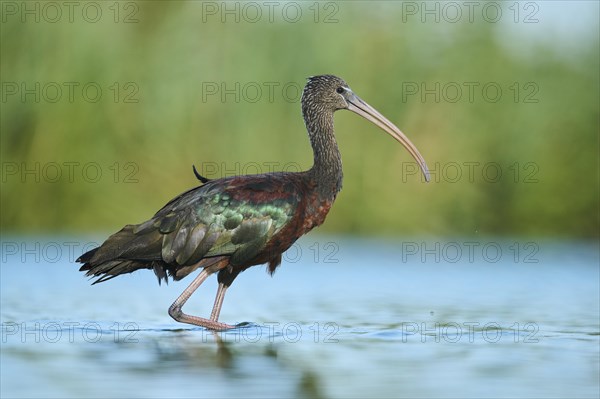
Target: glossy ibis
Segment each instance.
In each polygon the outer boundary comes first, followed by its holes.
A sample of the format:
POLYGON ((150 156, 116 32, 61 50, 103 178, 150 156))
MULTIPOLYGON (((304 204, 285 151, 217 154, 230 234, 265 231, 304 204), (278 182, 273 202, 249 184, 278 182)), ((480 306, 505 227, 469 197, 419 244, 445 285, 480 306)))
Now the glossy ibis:
POLYGON ((86 275, 99 277, 94 283, 103 282, 119 275, 142 269, 152 269, 160 281, 169 279, 179 280, 200 268, 200 273, 169 308, 169 313, 175 320, 216 330, 228 329, 234 327, 218 321, 225 293, 239 273, 254 265, 267 264, 271 275, 280 264, 282 255, 299 237, 322 224, 342 186, 342 162, 334 134, 334 111, 348 109, 374 123, 404 145, 418 163, 427 181, 429 174, 426 163, 416 148, 402 132, 378 112, 355 95, 343 80, 330 74, 309 78, 302 95, 301 103, 303 116, 314 154, 314 164, 310 170, 294 173, 274 173, 239 176, 210 180, 204 178, 194 171, 203 184, 172 199, 149 220, 138 225, 128 225, 108 238, 101 246, 82 255, 77 261, 85 264, 79 270, 86 271, 86 275), (196 289, 213 273, 217 273, 218 289, 210 319, 188 315, 182 312, 182 307, 196 289))

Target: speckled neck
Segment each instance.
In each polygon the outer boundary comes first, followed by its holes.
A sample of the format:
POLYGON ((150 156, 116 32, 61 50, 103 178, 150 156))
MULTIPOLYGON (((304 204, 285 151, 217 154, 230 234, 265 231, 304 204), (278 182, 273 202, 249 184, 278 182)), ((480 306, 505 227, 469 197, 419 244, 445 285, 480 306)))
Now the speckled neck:
POLYGON ((334 133, 333 112, 325 110, 316 110, 303 106, 303 115, 313 150, 314 158, 314 162, 312 167, 308 172, 311 177, 317 182, 317 190, 323 199, 333 200, 342 187, 343 174, 341 157, 335 137, 334 133))

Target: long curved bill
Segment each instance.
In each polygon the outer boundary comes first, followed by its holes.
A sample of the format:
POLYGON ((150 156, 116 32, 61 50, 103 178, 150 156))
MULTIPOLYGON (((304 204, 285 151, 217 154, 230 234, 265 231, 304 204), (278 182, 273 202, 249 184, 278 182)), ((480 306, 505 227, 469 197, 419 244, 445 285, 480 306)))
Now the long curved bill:
POLYGON ((418 163, 427 182, 430 182, 430 176, 428 168, 424 159, 411 141, 392 123, 380 113, 357 96, 352 93, 352 98, 348 100, 348 110, 352 111, 373 123, 385 131, 402 144, 418 163))

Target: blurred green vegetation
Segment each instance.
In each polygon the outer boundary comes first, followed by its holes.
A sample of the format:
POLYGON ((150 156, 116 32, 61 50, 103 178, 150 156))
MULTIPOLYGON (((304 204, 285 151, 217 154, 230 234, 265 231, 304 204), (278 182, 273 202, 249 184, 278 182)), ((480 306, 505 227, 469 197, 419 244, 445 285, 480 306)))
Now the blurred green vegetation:
POLYGON ((96 23, 87 22, 76 9, 72 23, 65 14, 58 22, 25 20, 3 13, 1 57, 1 156, 2 160, 1 227, 4 232, 115 231, 124 224, 144 221, 175 195, 197 184, 190 166, 194 164, 212 177, 237 171, 253 173, 257 168, 311 167, 312 157, 294 88, 303 86, 306 76, 331 72, 344 78, 357 94, 399 126, 416 144, 434 173, 433 183, 424 184, 419 174, 411 174, 412 159, 401 146, 358 116, 345 112, 336 113, 336 131, 344 162, 344 188, 321 231, 360 234, 474 235, 478 234, 598 237, 598 200, 599 66, 597 34, 578 41, 573 47, 559 41, 535 39, 550 29, 540 6, 539 22, 522 29, 510 19, 491 24, 481 18, 453 23, 408 19, 399 2, 321 3, 316 24, 313 3, 299 3, 304 16, 295 24, 287 21, 277 12, 254 23, 249 9, 236 23, 235 16, 208 15, 205 2, 118 2, 120 13, 115 24, 114 2, 102 3, 102 18, 96 23), (236 81, 248 90, 236 101, 234 95, 208 95, 207 83, 234 89, 236 81), (440 83, 440 102, 432 96, 408 95, 408 88, 434 87, 440 83), (103 90, 97 103, 84 99, 82 87, 92 81, 103 90), (503 90, 497 103, 485 99, 481 87, 491 82, 503 90), (30 93, 22 100, 21 85, 33 88, 40 83, 40 102, 30 93), (55 96, 53 82, 63 87, 62 97, 54 103, 55 96), (267 97, 267 82, 275 82, 273 101, 267 97), (75 82, 73 102, 69 100, 67 82, 75 82), (466 82, 477 82, 470 102, 466 82), (464 89, 461 97, 454 103, 456 85, 464 89), (293 85, 285 98, 281 88, 290 81, 293 85), (254 101, 256 84, 264 89, 261 96, 254 101), (325 16, 334 11, 333 23, 324 23, 325 16), (130 13, 137 22, 123 22, 130 13))

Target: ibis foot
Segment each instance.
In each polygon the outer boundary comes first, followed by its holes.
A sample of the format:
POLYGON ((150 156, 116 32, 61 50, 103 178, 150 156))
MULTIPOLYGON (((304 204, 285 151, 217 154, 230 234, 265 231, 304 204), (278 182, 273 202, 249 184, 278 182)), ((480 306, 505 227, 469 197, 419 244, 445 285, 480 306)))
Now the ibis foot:
POLYGON ((179 322, 186 323, 203 327, 208 329, 220 331, 234 328, 236 327, 228 324, 196 316, 189 315, 182 312, 181 307, 175 307, 172 305, 169 309, 169 315, 175 320, 179 322))
POLYGON ((235 328, 234 326, 223 323, 217 321, 219 315, 225 292, 227 288, 224 285, 220 284, 215 301, 210 319, 189 315, 182 311, 183 306, 194 292, 206 279, 213 271, 209 269, 203 269, 201 272, 175 301, 169 308, 169 315, 175 320, 179 322, 200 326, 212 330, 225 330, 235 328))

